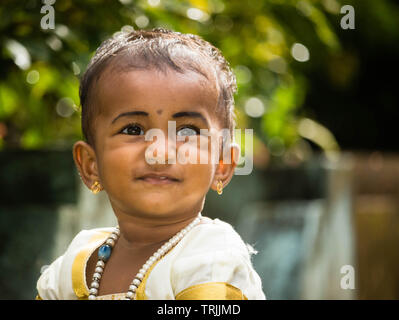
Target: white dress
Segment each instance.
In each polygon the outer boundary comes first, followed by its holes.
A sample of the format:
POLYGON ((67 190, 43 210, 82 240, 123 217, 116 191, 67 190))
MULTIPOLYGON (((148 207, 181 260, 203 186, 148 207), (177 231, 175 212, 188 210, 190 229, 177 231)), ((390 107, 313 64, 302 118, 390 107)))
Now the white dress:
MULTIPOLYGON (((136 300, 216 300, 240 300, 244 299, 255 300, 263 300, 267 298, 262 290, 261 279, 252 266, 251 259, 252 250, 243 241, 231 225, 218 219, 214 219, 209 223, 199 224, 189 231, 181 241, 148 271, 137 290, 136 300)), ((42 274, 37 283, 38 299, 59 299, 64 300, 87 299, 89 294, 89 289, 86 283, 86 265, 89 258, 95 250, 103 244, 114 228, 99 228, 90 230, 84 230, 77 234, 64 254, 55 260, 42 274)), ((116 293, 111 295, 99 296, 98 299, 120 299, 124 298, 125 293, 116 293)))

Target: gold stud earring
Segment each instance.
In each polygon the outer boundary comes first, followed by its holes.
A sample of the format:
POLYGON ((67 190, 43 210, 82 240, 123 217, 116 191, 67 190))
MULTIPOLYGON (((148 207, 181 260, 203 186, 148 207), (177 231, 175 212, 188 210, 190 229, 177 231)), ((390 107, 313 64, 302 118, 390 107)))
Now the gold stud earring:
POLYGON ((99 193, 102 189, 102 188, 101 184, 97 181, 95 181, 91 187, 90 189, 93 194, 95 194, 99 193))
POLYGON ((217 188, 217 192, 220 196, 222 194, 223 190, 223 182, 220 180, 219 180, 216 187, 217 188))

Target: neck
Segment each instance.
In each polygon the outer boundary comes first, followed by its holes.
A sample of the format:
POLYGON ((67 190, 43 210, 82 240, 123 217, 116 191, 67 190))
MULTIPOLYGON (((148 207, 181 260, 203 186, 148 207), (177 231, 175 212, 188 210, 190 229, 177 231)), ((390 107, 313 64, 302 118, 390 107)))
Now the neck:
POLYGON ((123 246, 127 248, 135 248, 155 245, 167 241, 193 221, 198 216, 198 212, 188 215, 183 218, 167 219, 155 219, 152 217, 140 217, 123 214, 118 214, 118 222, 121 234, 118 241, 123 246))

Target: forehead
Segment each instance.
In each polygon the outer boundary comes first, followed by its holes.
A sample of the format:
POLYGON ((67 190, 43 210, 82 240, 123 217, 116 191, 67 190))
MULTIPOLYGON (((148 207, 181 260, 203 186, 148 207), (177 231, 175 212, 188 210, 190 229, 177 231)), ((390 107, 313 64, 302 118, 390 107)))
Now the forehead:
POLYGON ((152 116, 162 114, 168 115, 180 110, 189 110, 193 111, 202 109, 206 111, 210 117, 216 117, 216 110, 218 102, 219 91, 215 77, 211 74, 206 77, 199 73, 188 70, 182 73, 169 69, 165 71, 153 69, 133 69, 129 71, 119 72, 108 69, 103 73, 96 90, 96 103, 101 110, 101 114, 106 117, 111 117, 115 116, 121 112, 130 111, 135 108, 140 107, 145 109, 152 116))

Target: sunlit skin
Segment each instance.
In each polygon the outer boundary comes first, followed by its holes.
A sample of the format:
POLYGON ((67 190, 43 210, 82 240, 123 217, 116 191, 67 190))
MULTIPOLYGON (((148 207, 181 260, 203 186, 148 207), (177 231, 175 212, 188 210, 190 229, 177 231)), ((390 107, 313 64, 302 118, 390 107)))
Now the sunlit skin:
MULTIPOLYGON (((181 74, 171 70, 164 72, 148 69, 119 73, 106 70, 96 88, 95 104, 101 111, 94 121, 95 148, 82 141, 78 141, 73 147, 74 159, 84 183, 89 189, 95 181, 99 181, 107 194, 121 230, 121 235, 115 246, 103 274, 98 295, 121 292, 126 292, 133 277, 149 257, 164 243, 193 220, 202 211, 206 195, 210 188, 216 191, 216 183, 221 180, 225 188, 234 174, 235 161, 203 164, 180 163, 150 164, 146 161, 145 151, 154 141, 145 141, 145 134, 149 129, 156 128, 162 130, 166 138, 164 148, 157 150, 167 159, 177 155, 168 153, 168 147, 178 151, 184 141, 168 141, 168 121, 176 121, 176 134, 183 136, 197 135, 200 129, 218 130, 222 128, 215 112, 218 96, 218 87, 214 79, 207 79, 203 75, 189 71, 181 74), (180 181, 164 184, 153 184, 137 178, 151 172, 168 173, 180 181), (198 112, 205 118, 187 116, 183 117, 172 117, 182 112, 198 112), (131 115, 137 111, 145 112, 149 115, 131 115)), ((89 287, 97 258, 94 253, 88 261, 86 272, 89 287)), ((206 149, 193 145, 197 150, 198 154, 210 158, 211 145, 206 149)), ((230 151, 233 161, 237 156, 238 150, 233 146, 230 151)), ((203 219, 202 223, 206 223, 208 219, 203 219)))

